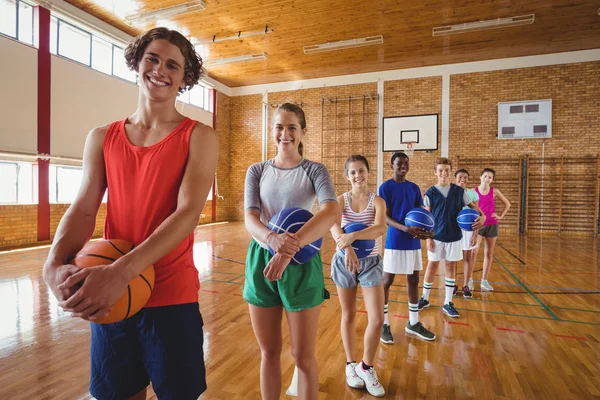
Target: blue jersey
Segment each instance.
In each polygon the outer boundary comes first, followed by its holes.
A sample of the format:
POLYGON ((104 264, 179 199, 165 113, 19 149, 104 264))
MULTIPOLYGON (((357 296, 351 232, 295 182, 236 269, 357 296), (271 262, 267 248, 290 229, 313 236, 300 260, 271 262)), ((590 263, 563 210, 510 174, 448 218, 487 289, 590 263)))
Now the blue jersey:
MULTIPOLYGON (((403 225, 406 215, 411 209, 423 206, 423 201, 420 189, 415 183, 409 181, 399 182, 390 179, 383 183, 379 189, 379 195, 386 203, 387 209, 391 210, 391 217, 396 221, 403 225)), ((399 230, 391 226, 388 226, 385 247, 386 249, 401 250, 421 250, 421 245, 420 240, 415 238, 407 233, 399 230)))

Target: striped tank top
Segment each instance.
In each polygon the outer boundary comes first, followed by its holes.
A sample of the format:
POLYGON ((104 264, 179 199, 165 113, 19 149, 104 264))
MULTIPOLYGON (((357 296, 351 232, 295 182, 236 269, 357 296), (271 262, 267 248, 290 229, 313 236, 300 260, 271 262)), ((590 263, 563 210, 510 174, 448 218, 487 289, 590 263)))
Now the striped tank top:
MULTIPOLYGON (((341 228, 351 223, 359 222, 370 226, 374 224, 375 216, 374 201, 375 197, 375 193, 370 193, 368 204, 366 208, 361 212, 358 213, 353 210, 351 206, 351 197, 350 192, 343 193, 344 199, 344 206, 342 210, 342 215, 341 228)), ((375 245, 369 257, 380 255, 379 254, 381 236, 375 240, 375 245)))

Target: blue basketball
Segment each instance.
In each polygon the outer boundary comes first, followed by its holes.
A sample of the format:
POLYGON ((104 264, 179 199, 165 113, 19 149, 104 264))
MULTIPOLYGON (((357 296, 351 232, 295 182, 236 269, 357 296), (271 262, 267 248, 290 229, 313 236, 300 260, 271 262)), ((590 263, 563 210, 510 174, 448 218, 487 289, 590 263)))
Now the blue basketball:
MULTIPOLYGON (((307 210, 299 208, 287 208, 280 211, 272 217, 268 224, 268 228, 279 234, 287 232, 291 233, 295 233, 309 220, 313 217, 313 214, 307 210)), ((303 264, 311 260, 319 251, 322 244, 322 237, 312 243, 307 245, 298 251, 292 259, 290 263, 292 265, 298 265, 303 264)), ((276 253, 269 247, 268 249, 273 256, 276 253)))
POLYGON ((426 231, 433 231, 434 227, 434 220, 433 216, 430 212, 423 208, 414 208, 407 213, 405 218, 404 225, 407 226, 414 226, 422 228, 426 231))
MULTIPOLYGON (((352 247, 354 250, 358 259, 362 259, 368 257, 371 253, 375 245, 375 240, 356 240, 352 243, 352 247)), ((345 225, 343 229, 345 233, 351 233, 359 231, 365 229, 369 226, 360 222, 356 222, 345 225)), ((345 255, 344 249, 339 250, 345 255)))
POLYGON ((466 231, 473 231, 472 225, 475 221, 480 215, 478 211, 468 208, 459 212, 457 219, 458 224, 460 228, 466 231))

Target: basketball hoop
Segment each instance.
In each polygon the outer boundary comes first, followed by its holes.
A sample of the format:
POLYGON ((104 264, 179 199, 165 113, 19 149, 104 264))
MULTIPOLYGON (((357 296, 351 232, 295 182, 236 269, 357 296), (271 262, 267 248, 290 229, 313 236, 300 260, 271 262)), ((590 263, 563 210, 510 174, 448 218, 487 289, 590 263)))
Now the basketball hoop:
POLYGON ((403 151, 407 156, 412 157, 414 153, 414 151, 413 147, 416 142, 406 142, 402 144, 406 145, 405 146, 405 148, 403 151))

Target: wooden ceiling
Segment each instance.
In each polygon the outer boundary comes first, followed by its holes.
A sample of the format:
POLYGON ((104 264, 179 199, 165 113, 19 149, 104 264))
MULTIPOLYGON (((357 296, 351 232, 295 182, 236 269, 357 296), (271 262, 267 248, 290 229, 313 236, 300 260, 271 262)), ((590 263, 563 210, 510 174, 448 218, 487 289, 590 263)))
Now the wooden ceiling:
MULTIPOLYGON (((263 29, 267 24, 274 33, 206 45, 202 52, 205 59, 216 59, 263 52, 267 53, 268 60, 239 63, 207 68, 211 77, 231 87, 369 72, 587 49, 600 48, 600 17, 598 0, 398 0, 205 0, 207 9, 172 18, 171 22, 183 33, 200 41, 263 29), (535 23, 528 25, 439 37, 432 37, 432 27, 482 20, 522 15, 535 13, 535 23), (303 46, 370 36, 383 35, 385 44, 308 55, 303 53, 303 46)), ((153 25, 133 28, 124 23, 123 16, 138 11, 158 9, 183 3, 187 0, 66 0, 71 4, 132 35, 136 35, 153 25)))

